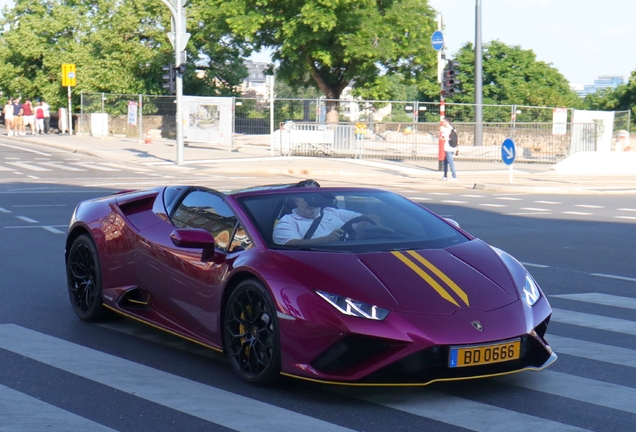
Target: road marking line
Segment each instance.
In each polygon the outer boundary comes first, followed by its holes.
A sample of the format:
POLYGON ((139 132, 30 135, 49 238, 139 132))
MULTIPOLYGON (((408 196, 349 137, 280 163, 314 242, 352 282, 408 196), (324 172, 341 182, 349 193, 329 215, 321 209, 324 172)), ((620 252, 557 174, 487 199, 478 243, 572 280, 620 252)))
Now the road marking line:
POLYGON ((485 198, 485 196, 484 195, 480 195, 474 194, 476 195, 467 194, 465 195, 459 195, 463 197, 476 198, 485 198))
MULTIPOLYGON (((581 327, 594 329, 636 336, 636 322, 622 319, 609 317, 553 308, 552 322, 556 322, 573 325, 581 327)), ((636 410, 636 403, 634 407, 636 410)))
POLYGON ((40 179, 40 177, 34 176, 32 175, 28 175, 26 176, 32 179, 40 179))
POLYGON ((602 344, 559 336, 550 333, 547 337, 549 344, 559 355, 564 354, 617 365, 636 368, 636 350, 602 344))
POLYGON ((24 169, 40 172, 51 171, 51 170, 47 168, 43 168, 38 166, 22 162, 7 162, 7 164, 15 166, 24 169))
POLYGON ((605 382, 549 370, 544 370, 536 374, 517 374, 495 379, 503 383, 537 391, 599 406, 636 414, 636 389, 605 382))
POLYGON ((549 297, 561 298, 583 302, 630 309, 636 310, 636 298, 617 296, 600 293, 583 293, 579 294, 552 295, 549 297))
POLYGON ((534 211, 539 212, 547 212, 551 211, 550 209, 536 208, 520 208, 520 210, 534 211))
POLYGON ((63 234, 66 232, 57 229, 51 226, 42 226, 42 228, 50 232, 57 234, 63 234))
POLYGON ((561 213, 563 214, 578 215, 585 216, 592 215, 592 213, 584 212, 569 211, 565 211, 561 213))
POLYGON ((77 165, 91 169, 101 171, 107 171, 111 172, 120 171, 119 169, 111 168, 99 165, 89 163, 85 162, 81 162, 77 163, 74 163, 74 165, 77 165))
POLYGON ((0 213, 11 213, 11 211, 0 207, 0 213))
POLYGON ((432 199, 433 198, 425 197, 411 197, 408 199, 413 200, 431 201, 432 199))
POLYGON ((588 208, 596 209, 600 209, 604 208, 604 206, 592 205, 575 205, 575 207, 588 208))
POLYGON ((127 165, 123 164, 111 163, 103 163, 100 165, 116 168, 120 168, 126 170, 137 170, 142 173, 144 174, 150 172, 148 171, 153 171, 150 169, 142 168, 138 166, 127 165))
POLYGON ((450 193, 440 192, 430 192, 429 195, 446 196, 451 195, 450 193))
MULTIPOLYGON (((271 430, 295 432, 301 430, 313 430, 341 432, 349 429, 314 418, 184 378, 67 341, 12 324, 1 324, 0 329, 0 348, 110 387, 115 389, 233 430, 251 432, 257 424, 260 430, 271 430)), ((231 368, 227 368, 227 373, 232 373, 231 368)))
POLYGON ((636 217, 626 216, 615 216, 615 218, 624 219, 632 220, 636 220, 636 217))
POLYGON ((504 213, 504 215, 519 216, 523 216, 550 215, 553 213, 549 212, 537 212, 529 213, 519 212, 515 212, 513 213, 504 213))
POLYGON ((11 207, 16 208, 28 208, 47 207, 66 207, 69 205, 65 204, 46 204, 44 205, 14 205, 11 207))
POLYGON ((0 166, 0 171, 11 171, 14 169, 12 168, 11 168, 0 166))
POLYGON ((517 201, 521 201, 522 199, 522 198, 504 197, 497 197, 494 199, 500 200, 517 201))
POLYGON ((481 206, 489 207, 502 208, 507 207, 507 205, 499 204, 478 204, 481 206))
POLYGON ((22 147, 5 144, 0 144, 0 146, 1 146, 18 150, 32 153, 50 157, 53 155, 51 154, 50 154, 22 147))
POLYGON ((622 276, 612 275, 597 273, 591 273, 592 276, 595 276, 608 278, 622 280, 634 282, 636 282, 636 278, 626 277, 622 276))
POLYGON ((78 172, 82 171, 84 172, 89 170, 78 168, 53 162, 42 162, 39 164, 51 167, 56 169, 60 169, 62 170, 78 172))
POLYGON ((620 208, 617 210, 621 211, 636 212, 636 209, 628 208, 620 208))
POLYGON ((473 431, 483 432, 490 431, 502 431, 533 432, 538 430, 553 432, 578 432, 586 430, 580 428, 483 403, 478 402, 430 390, 423 392, 416 389, 400 389, 400 392, 384 389, 367 388, 363 393, 344 388, 335 390, 340 393, 372 403, 418 416, 427 418, 473 431))
POLYGON ((562 202, 546 201, 534 201, 534 203, 542 204, 546 204, 555 205, 562 204, 562 202))
POLYGON ((2 409, 0 413, 0 420, 3 430, 10 431, 29 431, 44 430, 52 432, 83 431, 114 432, 114 430, 85 418, 49 404, 7 387, 0 385, 0 405, 2 409))
POLYGON ((18 216, 16 215, 15 217, 26 222, 31 223, 38 223, 38 221, 25 216, 18 216))
POLYGON ((441 200, 442 203, 459 204, 465 204, 469 203, 467 201, 451 200, 441 200))

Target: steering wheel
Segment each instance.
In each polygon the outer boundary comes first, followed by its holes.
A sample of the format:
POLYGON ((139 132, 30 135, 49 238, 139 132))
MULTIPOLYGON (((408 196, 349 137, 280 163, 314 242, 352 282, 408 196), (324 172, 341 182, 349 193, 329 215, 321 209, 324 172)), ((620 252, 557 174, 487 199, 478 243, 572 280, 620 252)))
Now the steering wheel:
POLYGON ((357 223, 364 222, 368 222, 373 225, 378 225, 372 218, 365 216, 359 216, 351 219, 339 228, 344 231, 344 235, 341 237, 341 241, 351 240, 355 239, 356 233, 355 229, 353 229, 353 225, 357 223))

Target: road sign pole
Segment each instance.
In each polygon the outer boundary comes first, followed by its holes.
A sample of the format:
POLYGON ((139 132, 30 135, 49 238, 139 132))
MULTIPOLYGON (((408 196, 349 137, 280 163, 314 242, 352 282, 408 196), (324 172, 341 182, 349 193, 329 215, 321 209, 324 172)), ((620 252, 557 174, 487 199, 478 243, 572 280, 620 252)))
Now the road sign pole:
POLYGON ((72 109, 71 90, 71 86, 67 86, 68 92, 67 90, 68 96, 68 119, 69 125, 68 129, 69 131, 69 135, 73 135, 72 120, 72 109))

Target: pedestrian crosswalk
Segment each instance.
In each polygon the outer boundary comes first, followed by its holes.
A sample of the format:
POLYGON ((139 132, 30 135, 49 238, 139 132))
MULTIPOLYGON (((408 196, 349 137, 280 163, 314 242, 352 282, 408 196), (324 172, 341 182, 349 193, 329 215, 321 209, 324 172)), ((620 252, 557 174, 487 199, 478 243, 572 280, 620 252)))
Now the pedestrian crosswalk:
POLYGON ((41 173, 54 171, 87 172, 114 172, 123 171, 150 172, 151 169, 131 164, 104 162, 67 161, 67 162, 39 160, 33 161, 5 161, 0 163, 0 171, 14 171, 19 170, 27 172, 36 172, 41 173))
MULTIPOLYGON (((161 407, 191 416, 228 430, 245 431, 334 431, 375 430, 362 419, 381 409, 383 418, 400 423, 407 430, 426 430, 419 421, 435 422, 436 426, 430 430, 453 431, 457 428, 474 431, 569 432, 598 430, 611 431, 636 430, 636 349, 628 348, 636 346, 636 320, 608 316, 636 310, 636 298, 604 293, 572 293, 550 296, 560 307, 555 308, 547 338, 560 360, 551 368, 537 372, 526 372, 482 380, 420 387, 400 388, 368 387, 328 387, 323 390, 333 395, 334 406, 345 407, 346 416, 337 420, 329 416, 328 410, 313 410, 305 404, 312 403, 311 391, 298 398, 298 406, 281 406, 261 392, 254 398, 192 380, 14 324, 0 324, 0 353, 5 351, 153 403, 161 407), (573 326, 577 329, 606 332, 605 343, 585 339, 580 332, 569 332, 573 326), (612 343, 612 334, 632 341, 621 346, 612 343), (588 305, 602 306, 598 313, 581 312, 588 305), (528 407, 543 404, 552 409, 537 410, 528 407), (612 376, 607 371, 611 368, 623 376, 612 376), (575 366, 585 361, 585 372, 575 366)), ((0 383, 0 431, 50 430, 55 431, 104 431, 113 430, 95 419, 82 417, 0 383)), ((106 329, 176 347, 174 338, 134 322, 125 320, 102 325, 106 329)), ((192 354, 200 354, 201 347, 190 348, 192 354)), ((314 400, 324 404, 324 395, 314 400)), ((188 350, 188 343, 177 347, 188 350)))

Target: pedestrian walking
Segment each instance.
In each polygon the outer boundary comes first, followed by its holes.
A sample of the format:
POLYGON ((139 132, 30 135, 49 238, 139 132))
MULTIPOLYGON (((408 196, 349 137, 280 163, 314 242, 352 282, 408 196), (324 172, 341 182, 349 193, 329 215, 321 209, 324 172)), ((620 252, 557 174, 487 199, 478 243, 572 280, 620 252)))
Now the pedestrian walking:
POLYGON ((21 99, 18 95, 18 97, 14 99, 13 103, 14 113, 14 135, 25 135, 25 131, 23 119, 23 111, 22 106, 21 99))
POLYGON ((441 180, 457 181, 454 163, 454 158, 458 153, 458 136, 456 131, 447 119, 443 119, 442 124, 441 131, 440 131, 444 146, 445 157, 444 162, 444 174, 441 180), (448 179, 448 169, 450 167, 452 178, 448 179))
POLYGON ((22 105, 23 117, 23 128, 26 128, 27 125, 30 126, 31 131, 31 135, 35 135, 35 115, 33 106, 30 99, 26 99, 24 104, 22 105))
POLYGON ((42 106, 42 102, 38 101, 36 104, 35 111, 35 133, 40 135, 44 133, 44 111, 42 106))
POLYGON ((50 133, 51 128, 50 125, 50 120, 51 116, 50 111, 50 106, 43 98, 42 102, 42 106, 44 113, 44 133, 46 134, 50 133))
POLYGON ((5 118, 5 124, 7 131, 7 136, 14 136, 13 128, 14 130, 14 112, 13 103, 12 99, 8 99, 4 107, 3 106, 3 111, 5 118))

